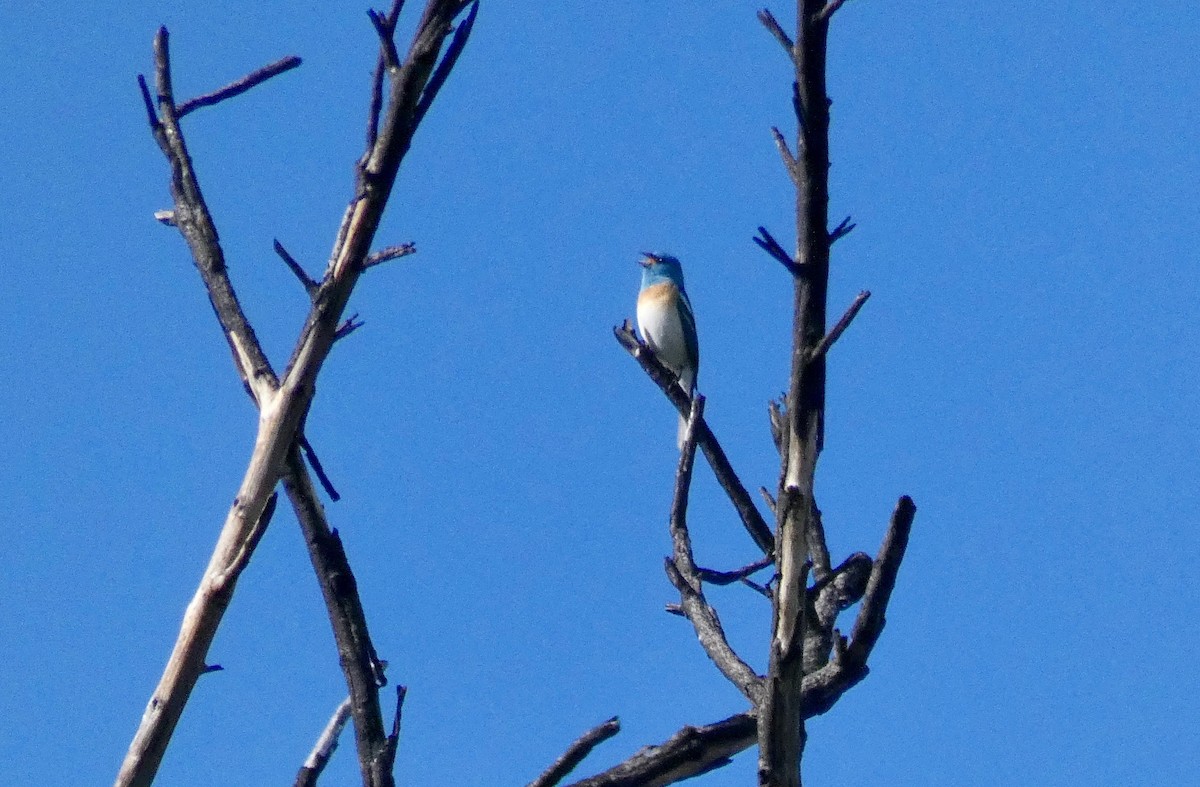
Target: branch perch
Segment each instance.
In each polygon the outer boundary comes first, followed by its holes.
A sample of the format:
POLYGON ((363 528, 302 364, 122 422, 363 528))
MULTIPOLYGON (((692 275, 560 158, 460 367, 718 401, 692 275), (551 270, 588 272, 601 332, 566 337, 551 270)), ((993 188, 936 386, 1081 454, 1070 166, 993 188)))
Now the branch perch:
MULTIPOLYGON (((744 526, 751 537, 766 555, 774 552, 774 537, 730 463, 719 443, 702 417, 697 424, 697 443, 703 451, 719 482, 738 512, 744 526)), ((629 352, 682 415, 687 416, 691 403, 689 398, 676 383, 676 376, 654 356, 653 351, 638 338, 627 320, 623 325, 614 327, 614 334, 619 343, 629 352)))

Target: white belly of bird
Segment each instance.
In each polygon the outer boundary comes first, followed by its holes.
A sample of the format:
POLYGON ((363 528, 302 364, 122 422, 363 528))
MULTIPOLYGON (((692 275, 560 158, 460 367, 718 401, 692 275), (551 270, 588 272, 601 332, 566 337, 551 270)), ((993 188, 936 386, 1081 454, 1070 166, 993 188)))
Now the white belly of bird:
MULTIPOLYGON (((639 306, 637 313, 638 322, 644 338, 659 359, 678 376, 689 361, 683 328, 677 309, 672 305, 656 304, 639 306)), ((683 380, 685 390, 690 390, 691 379, 683 380)))

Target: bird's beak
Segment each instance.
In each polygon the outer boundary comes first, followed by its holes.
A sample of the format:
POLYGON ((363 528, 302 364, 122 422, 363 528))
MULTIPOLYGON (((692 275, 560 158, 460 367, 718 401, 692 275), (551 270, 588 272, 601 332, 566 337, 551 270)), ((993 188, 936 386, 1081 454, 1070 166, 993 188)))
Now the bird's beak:
POLYGON ((658 262, 660 260, 654 253, 642 252, 642 259, 639 260, 639 264, 644 267, 647 267, 658 262))

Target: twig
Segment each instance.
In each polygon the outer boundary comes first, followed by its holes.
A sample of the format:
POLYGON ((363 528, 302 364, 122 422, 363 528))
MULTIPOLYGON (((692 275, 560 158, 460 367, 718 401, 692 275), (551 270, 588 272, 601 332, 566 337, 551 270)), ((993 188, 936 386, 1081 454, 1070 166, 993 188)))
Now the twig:
POLYGON ((760 495, 763 499, 769 510, 774 514, 776 513, 776 503, 775 499, 766 488, 765 486, 760 486, 759 489, 760 495))
MULTIPOLYGON (((697 425, 697 443, 703 451, 717 479, 738 512, 744 527, 765 555, 774 552, 774 537, 730 463, 714 434, 702 418, 697 425)), ((623 325, 614 327, 614 335, 618 341, 642 367, 647 374, 663 392, 680 413, 686 416, 691 406, 690 399, 676 383, 676 377, 635 334, 630 324, 627 320, 623 325)))
MULTIPOLYGON (((787 433, 786 424, 784 420, 783 410, 784 406, 782 400, 777 400, 771 399, 768 404, 769 412, 768 411, 770 429, 773 443, 778 453, 782 456, 784 453, 783 441, 787 433)), ((771 509, 774 510, 774 504, 771 509)))
POLYGON ((340 501, 340 496, 325 472, 318 456, 305 435, 301 434, 298 437, 298 442, 304 453, 305 457, 326 493, 333 502, 340 501))
POLYGON ((278 239, 274 239, 273 246, 275 251, 281 258, 300 282, 311 299, 315 298, 316 295, 319 290, 319 283, 312 278, 305 272, 303 268, 282 245, 278 239))
POLYGON ((382 53, 386 67, 390 70, 394 70, 400 67, 399 55, 394 40, 395 20, 372 9, 368 9, 367 13, 376 31, 380 41, 382 53))
POLYGON ((357 313, 345 319, 339 326, 334 335, 334 342, 339 341, 345 338, 364 325, 364 322, 358 319, 359 315, 357 313))
POLYGON ((371 254, 365 260, 363 265, 364 269, 369 268, 390 260, 396 259, 416 253, 416 247, 415 243, 410 242, 404 244, 385 247, 385 248, 371 254))
POLYGON ((747 578, 740 579, 742 584, 750 588, 764 597, 769 600, 773 600, 774 597, 769 585, 761 585, 747 578))
POLYGON ((348 696, 339 705, 318 738, 312 750, 301 767, 294 783, 294 787, 314 787, 337 747, 340 736, 345 726, 351 717, 351 700, 348 696))
POLYGON ((396 702, 391 731, 386 741, 386 746, 380 760, 381 769, 390 774, 392 772, 398 747, 401 728, 403 707, 407 692, 407 687, 402 685, 396 685, 396 702))
POLYGON ((782 159, 790 179, 795 187, 801 187, 799 166, 795 157, 791 151, 786 140, 777 127, 772 126, 771 130, 774 141, 782 159))
POLYGON ((831 0, 816 14, 815 21, 822 23, 827 23, 836 11, 842 7, 847 0, 831 0))
POLYGON ((869 291, 864 290, 859 293, 843 315, 831 330, 825 335, 811 352, 808 358, 809 364, 823 357, 848 327, 871 295, 869 291))
POLYGON ((771 34, 780 44, 788 54, 789 58, 795 58, 795 53, 794 44, 792 40, 782 28, 780 24, 769 10, 764 8, 758 11, 758 18, 761 22, 771 34))
POLYGON ((857 225, 851 221, 851 217, 847 216, 829 234, 829 240, 830 244, 849 234, 857 225))
POLYGON ((421 122, 464 49, 473 28, 479 7, 479 0, 475 0, 471 5, 466 17, 456 28, 452 39, 443 58, 431 76, 422 94, 415 111, 415 122, 421 122))
POLYGON ((160 123, 155 106, 155 102, 151 95, 144 75, 138 74, 137 79, 144 104, 148 117, 148 123, 152 130, 158 130, 160 123))
POLYGON ((796 263, 787 253, 774 237, 762 226, 758 226, 758 231, 762 237, 754 237, 753 241, 794 275, 798 274, 798 267, 796 263))
POLYGON ((619 719, 615 716, 589 730, 579 738, 544 772, 536 779, 527 787, 554 787, 585 759, 597 745, 614 736, 620 731, 619 719))
POLYGON ((755 562, 732 571, 725 572, 702 568, 696 568, 697 574, 703 582, 719 586, 726 586, 742 580, 773 564, 774 560, 772 556, 766 556, 755 562))
POLYGON ((282 58, 212 92, 186 100, 178 105, 176 116, 181 118, 200 108, 214 105, 227 99, 235 97, 271 78, 300 66, 303 60, 297 56, 292 55, 282 58))

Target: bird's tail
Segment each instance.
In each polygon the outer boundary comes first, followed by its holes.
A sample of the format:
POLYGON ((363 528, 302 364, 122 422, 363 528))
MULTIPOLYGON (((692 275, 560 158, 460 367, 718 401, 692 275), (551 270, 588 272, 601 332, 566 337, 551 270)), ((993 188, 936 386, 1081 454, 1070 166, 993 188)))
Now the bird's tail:
POLYGON ((687 428, 687 417, 680 414, 679 418, 677 434, 677 446, 679 450, 682 450, 684 445, 687 428))

